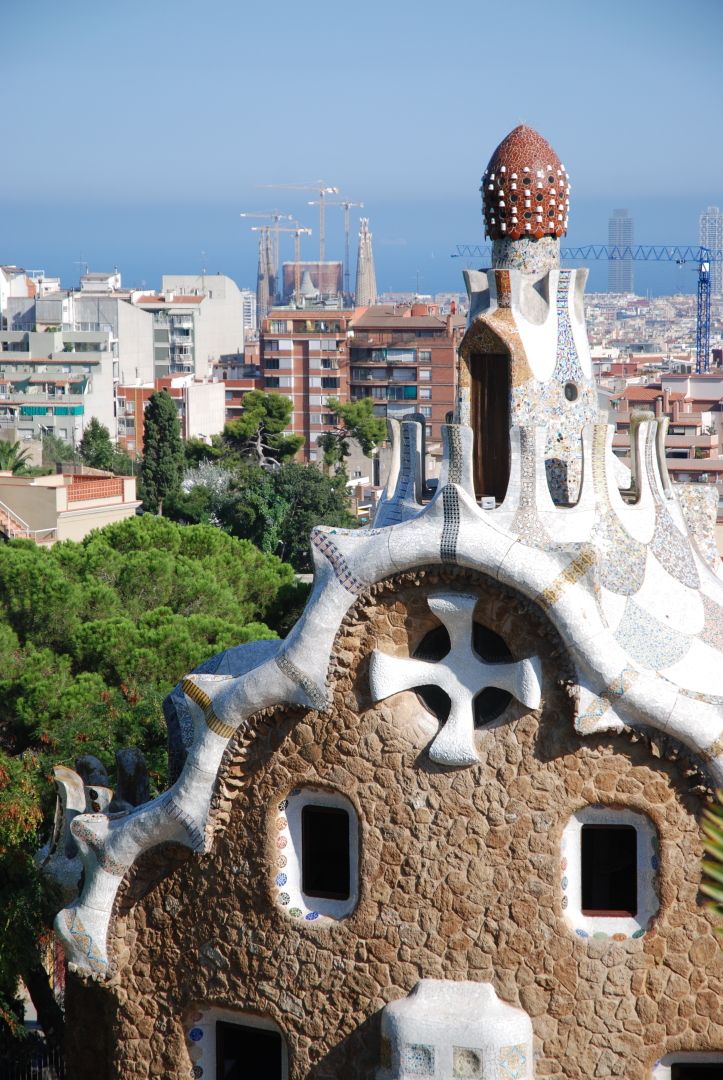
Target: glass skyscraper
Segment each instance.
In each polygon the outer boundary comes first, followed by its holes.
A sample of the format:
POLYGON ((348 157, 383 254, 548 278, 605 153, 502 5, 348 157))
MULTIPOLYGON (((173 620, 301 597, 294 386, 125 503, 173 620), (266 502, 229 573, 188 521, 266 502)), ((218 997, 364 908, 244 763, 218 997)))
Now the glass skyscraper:
MULTIPOLYGON (((608 266, 608 293, 632 293, 634 289, 634 277, 633 258, 627 256, 623 258, 610 258, 608 266)), ((625 247, 632 246, 634 237, 634 224, 633 219, 627 209, 615 209, 608 223, 608 242, 609 246, 625 247)))

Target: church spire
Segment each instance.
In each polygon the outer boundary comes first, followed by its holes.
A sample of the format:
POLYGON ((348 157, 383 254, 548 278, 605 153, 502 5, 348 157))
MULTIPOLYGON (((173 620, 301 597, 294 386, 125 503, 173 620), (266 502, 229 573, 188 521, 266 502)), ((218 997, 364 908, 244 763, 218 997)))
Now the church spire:
POLYGON ((377 303, 377 291, 372 244, 372 235, 369 230, 369 218, 360 218, 359 242, 357 266, 355 298, 356 306, 367 307, 377 303))

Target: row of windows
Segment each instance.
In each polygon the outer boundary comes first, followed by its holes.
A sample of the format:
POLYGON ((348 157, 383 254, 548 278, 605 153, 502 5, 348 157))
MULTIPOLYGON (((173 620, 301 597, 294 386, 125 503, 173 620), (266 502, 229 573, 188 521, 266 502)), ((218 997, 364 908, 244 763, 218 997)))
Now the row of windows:
MULTIPOLYGON (((245 1017, 233 1022, 217 1020, 214 1024, 190 1028, 189 1039, 203 1052, 204 1064, 212 1066, 201 1075, 212 1076, 213 1064, 208 1058, 215 1056, 215 1080, 243 1080, 256 1077, 266 1080, 286 1080, 288 1073, 288 1053, 285 1040, 277 1027, 264 1018, 245 1017), (210 1034, 211 1045, 202 1045, 210 1034)), ((720 1080, 723 1068, 723 1056, 717 1053, 697 1053, 688 1051, 669 1055, 654 1067, 651 1080, 720 1080)))
MULTIPOLYGON (((657 839, 650 823, 640 815, 629 811, 606 808, 588 808, 577 813, 565 831, 565 848, 563 888, 566 895, 574 897, 574 906, 586 919, 634 919, 640 915, 648 919, 654 906, 646 892, 650 890, 645 875, 651 878, 657 868, 657 839)), ((304 898, 357 902, 352 890, 352 868, 358 863, 357 824, 353 808, 340 796, 298 792, 283 805, 289 821, 290 857, 298 859, 300 888, 304 898)), ((294 874, 287 870, 280 887, 285 890, 294 874)))

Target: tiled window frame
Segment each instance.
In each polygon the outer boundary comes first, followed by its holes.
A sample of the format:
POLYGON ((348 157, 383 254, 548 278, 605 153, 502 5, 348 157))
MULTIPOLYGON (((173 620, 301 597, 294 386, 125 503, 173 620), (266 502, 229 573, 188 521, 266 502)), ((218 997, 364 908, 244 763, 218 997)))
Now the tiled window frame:
POLYGON ((357 812, 351 801, 341 793, 324 788, 308 786, 294 789, 278 805, 272 819, 272 829, 275 835, 276 864, 272 869, 271 889, 275 900, 291 918, 312 922, 327 923, 345 918, 357 907, 359 891, 359 829, 357 812), (307 896, 302 890, 302 810, 308 804, 345 810, 349 816, 349 855, 350 865, 349 898, 344 900, 307 896))
POLYGON ((188 1051, 192 1066, 189 1076, 197 1080, 216 1080, 217 1074, 216 1049, 216 1022, 242 1025, 276 1032, 281 1035, 282 1049, 282 1079, 288 1080, 288 1049, 285 1035, 282 1029, 269 1018, 237 1010, 199 1004, 184 1024, 184 1030, 188 1051))
POLYGON ((562 905, 565 917, 572 930, 579 938, 617 941, 642 937, 651 926, 659 910, 658 880, 659 856, 658 836, 654 824, 646 815, 623 807, 596 805, 582 808, 572 815, 563 832, 560 861, 562 905), (582 881, 581 833, 584 825, 630 825, 637 831, 637 884, 638 910, 635 916, 606 916, 584 915, 581 907, 582 881))
POLYGON ((723 1064, 723 1052, 701 1051, 679 1051, 667 1055, 654 1064, 650 1080, 671 1080, 672 1072, 672 1065, 685 1063, 690 1064, 723 1064))

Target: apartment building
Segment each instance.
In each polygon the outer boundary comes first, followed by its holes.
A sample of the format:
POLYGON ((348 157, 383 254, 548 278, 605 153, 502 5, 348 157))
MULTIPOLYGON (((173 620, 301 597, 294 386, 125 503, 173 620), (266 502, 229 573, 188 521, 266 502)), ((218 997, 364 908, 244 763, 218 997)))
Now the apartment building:
POLYGON ((441 442, 441 425, 454 406, 455 390, 456 350, 464 330, 464 318, 454 311, 442 317, 437 305, 431 302, 406 305, 377 305, 362 311, 353 319, 349 341, 349 395, 351 400, 367 397, 373 398, 375 414, 396 419, 413 412, 425 416, 428 442, 441 442))
POLYGON ((164 377, 149 383, 117 386, 118 445, 131 456, 141 454, 143 446, 145 409, 152 394, 157 391, 167 390, 177 407, 182 439, 196 438, 207 439, 222 432, 226 419, 225 385, 217 376, 201 378, 191 375, 178 375, 164 377))
POLYGON ((719 494, 719 520, 723 522, 723 374, 690 375, 665 374, 655 384, 628 383, 610 391, 611 418, 616 428, 613 444, 614 452, 629 465, 630 445, 630 418, 633 411, 651 411, 657 418, 668 417, 669 423, 666 441, 666 460, 670 475, 676 482, 698 482, 715 484, 719 494))
POLYGON ((133 293, 133 303, 153 316, 153 378, 189 374, 204 378, 209 375, 212 367, 224 355, 242 354, 244 346, 244 297, 237 285, 225 275, 163 275, 160 293, 133 293))
POLYGON ((292 426, 289 431, 303 436, 305 441, 299 457, 312 463, 322 457, 317 445, 319 435, 336 426, 336 419, 327 406, 330 398, 348 401, 348 336, 354 315, 352 310, 299 309, 280 308, 272 310, 263 322, 260 340, 260 361, 264 390, 285 393, 293 402, 292 426))
POLYGON ((115 390, 120 381, 151 378, 152 370, 153 340, 152 319, 148 314, 132 306, 124 295, 97 294, 57 290, 45 295, 9 298, 7 308, 8 329, 0 331, 0 427, 14 427, 22 439, 38 438, 51 433, 77 444, 88 421, 94 416, 107 427, 113 439, 117 436, 115 390))

